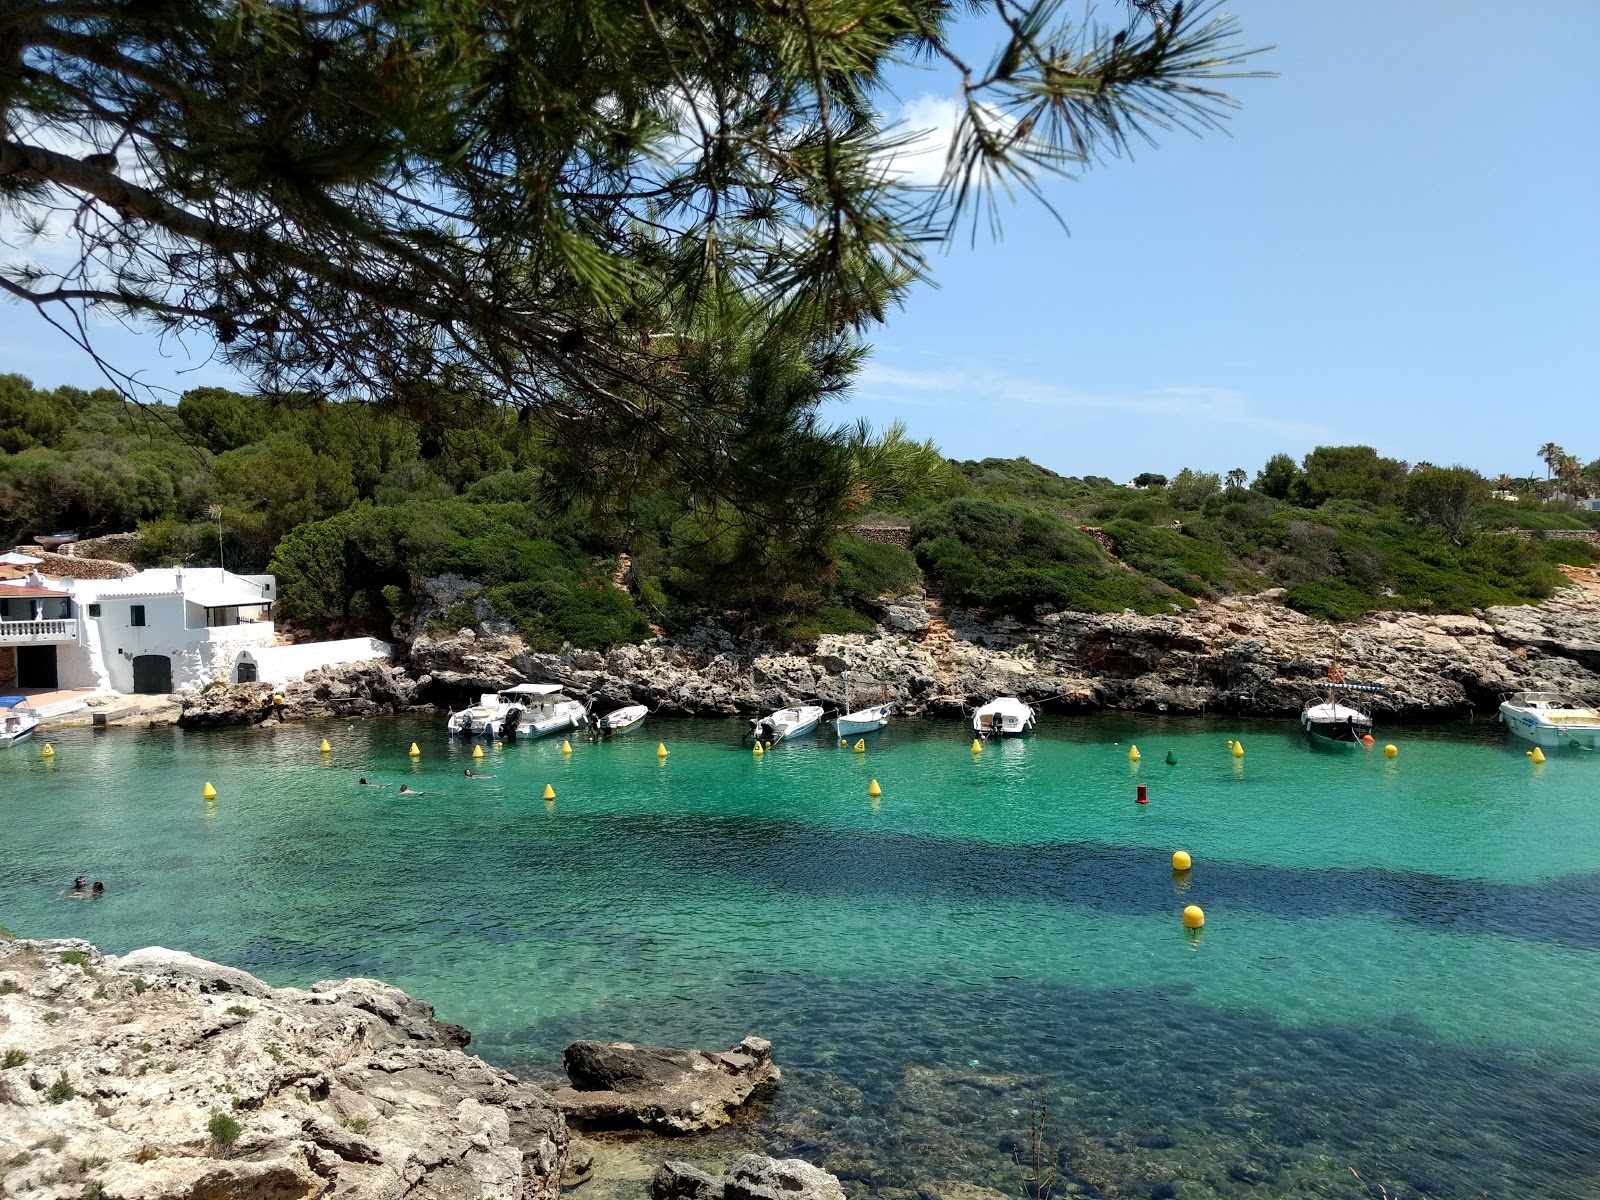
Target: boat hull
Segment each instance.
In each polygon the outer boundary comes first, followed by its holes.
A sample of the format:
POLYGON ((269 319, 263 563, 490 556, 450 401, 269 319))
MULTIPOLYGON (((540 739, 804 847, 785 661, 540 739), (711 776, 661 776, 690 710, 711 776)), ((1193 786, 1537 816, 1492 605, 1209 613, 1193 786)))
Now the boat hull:
POLYGON ((639 728, 647 717, 648 710, 640 706, 636 709, 628 709, 618 710, 599 720, 597 724, 604 735, 610 735, 626 732, 639 728))
POLYGON ((972 727, 975 734, 981 737, 1013 737, 1026 735, 1036 724, 1036 713, 1031 707, 1019 703, 1008 703, 1003 707, 981 707, 973 713, 972 727))
POLYGON ((1515 736, 1544 748, 1558 748, 1576 744, 1591 749, 1600 749, 1600 726, 1557 726, 1524 710, 1502 705, 1499 718, 1515 736))
POLYGON ((825 711, 819 706, 803 706, 799 708, 779 710, 763 718, 753 720, 751 731, 746 736, 754 736, 758 742, 764 741, 774 743, 804 735, 816 729, 825 711))
POLYGON ((887 704, 873 709, 861 710, 835 719, 835 728, 840 737, 863 735, 881 730, 888 725, 890 717, 890 709, 887 704))
POLYGON ((1360 744, 1363 737, 1371 734, 1372 726, 1370 722, 1365 724, 1342 722, 1318 722, 1302 719, 1302 726, 1307 733, 1320 740, 1350 745, 1360 744))

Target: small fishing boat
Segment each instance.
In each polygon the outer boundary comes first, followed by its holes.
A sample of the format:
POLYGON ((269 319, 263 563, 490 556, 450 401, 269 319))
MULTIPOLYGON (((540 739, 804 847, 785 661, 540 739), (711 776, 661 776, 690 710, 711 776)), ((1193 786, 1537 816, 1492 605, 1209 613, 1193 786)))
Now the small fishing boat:
POLYGON ((643 722, 649 711, 645 705, 632 705, 617 709, 596 719, 596 729, 604 737, 638 728, 643 722))
POLYGON ((774 743, 811 732, 816 728, 825 711, 820 705, 804 705, 781 709, 760 718, 751 718, 751 729, 747 736, 753 736, 757 742, 774 743))
POLYGON ((1600 748, 1600 710, 1555 691, 1524 691, 1508 695, 1499 706, 1499 720, 1517 736, 1543 747, 1555 747, 1575 745, 1590 749, 1600 748))
POLYGON ((37 544, 48 549, 53 549, 57 547, 77 542, 80 534, 76 531, 62 531, 48 534, 36 535, 32 540, 37 544))
POLYGON ((1033 728, 1036 722, 1036 713, 1033 707, 1015 697, 997 697, 974 711, 972 721, 974 733, 981 737, 998 736, 1019 736, 1033 728))
POLYGON ((450 733, 466 737, 481 736, 488 738, 535 738, 579 728, 588 722, 587 708, 581 702, 564 695, 562 685, 523 683, 499 692, 482 694, 477 704, 450 714, 446 724, 450 733))
POLYGON ((21 696, 0 696, 0 748, 7 748, 29 737, 40 722, 38 715, 26 702, 26 698, 21 696))
POLYGON ((836 731, 840 737, 864 734, 880 730, 888 725, 893 705, 884 703, 855 711, 840 716, 835 719, 836 731))
POLYGON ((1351 693, 1379 694, 1385 690, 1380 686, 1345 682, 1342 671, 1336 666, 1329 669, 1329 680, 1323 685, 1326 695, 1322 702, 1308 701, 1301 711, 1301 726, 1308 734, 1327 741, 1358 745, 1372 734, 1373 722, 1370 716, 1339 700, 1341 695, 1351 693))

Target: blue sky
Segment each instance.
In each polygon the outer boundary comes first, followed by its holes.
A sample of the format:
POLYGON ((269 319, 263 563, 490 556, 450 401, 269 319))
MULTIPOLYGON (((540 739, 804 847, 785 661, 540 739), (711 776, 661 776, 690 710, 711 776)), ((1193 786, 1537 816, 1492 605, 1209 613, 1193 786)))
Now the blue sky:
MULTIPOLYGON (((1410 461, 1462 462, 1488 472, 1543 473, 1533 450, 1552 438, 1587 460, 1600 457, 1594 409, 1600 392, 1600 78, 1600 3, 1572 0, 1515 6, 1478 0, 1340 0, 1339 4, 1235 0, 1248 43, 1275 46, 1259 63, 1280 76, 1233 86, 1243 104, 1225 135, 1166 135, 1159 146, 1048 188, 1071 233, 1027 201, 1006 213, 1004 240, 957 244, 935 259, 936 286, 922 286, 877 336, 875 355, 853 398, 832 410, 841 418, 901 419, 956 458, 1024 455, 1064 473, 1127 477, 1141 470, 1256 468, 1279 449, 1299 456, 1317 444, 1363 442, 1410 461)), ((45 383, 96 384, 93 368, 31 312, 0 306, 0 367, 45 383)), ((113 356, 177 387, 230 382, 225 369, 151 335, 106 331, 101 342, 113 356)), ((935 111, 952 86, 949 75, 905 72, 898 90, 915 115, 935 111)))

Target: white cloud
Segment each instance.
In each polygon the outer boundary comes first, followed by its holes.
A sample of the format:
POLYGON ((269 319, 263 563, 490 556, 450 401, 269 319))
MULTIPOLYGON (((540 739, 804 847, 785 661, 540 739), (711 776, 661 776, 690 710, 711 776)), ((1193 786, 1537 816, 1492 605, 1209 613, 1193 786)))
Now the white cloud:
MULTIPOLYGON (((905 142, 886 158, 888 172, 909 184, 920 186, 936 186, 942 179, 961 110, 956 99, 925 94, 903 104, 894 121, 895 131, 905 142)), ((1009 132, 1017 124, 1013 118, 986 104, 982 109, 988 124, 1001 131, 1009 132)))
POLYGON ((860 394, 892 403, 946 407, 958 405, 980 409, 1000 405, 1018 405, 1054 411, 1059 414, 1132 414, 1249 428, 1300 439, 1323 438, 1330 431, 1314 423, 1282 420, 1256 413, 1243 392, 1216 386, 1172 385, 1133 391, 1112 393, 1085 391, 1060 384, 1006 374, 992 369, 956 366, 911 370, 869 362, 857 380, 860 394))

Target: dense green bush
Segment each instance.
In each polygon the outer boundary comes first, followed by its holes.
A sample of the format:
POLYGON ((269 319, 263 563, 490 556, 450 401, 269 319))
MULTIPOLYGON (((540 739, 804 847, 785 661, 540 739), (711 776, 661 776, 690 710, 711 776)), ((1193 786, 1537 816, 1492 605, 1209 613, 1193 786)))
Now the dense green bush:
POLYGON ((837 591, 844 596, 869 598, 881 595, 899 595, 914 587, 919 577, 916 559, 910 552, 896 545, 872 542, 848 532, 839 537, 836 547, 838 576, 837 591))
POLYGON ((1093 539, 1058 518, 1014 504, 963 498, 944 503, 924 514, 913 526, 913 546, 919 562, 953 599, 964 604, 1027 615, 1041 607, 1110 613, 1127 608, 1144 613, 1164 612, 1191 602, 1161 583, 1115 565, 1093 539))

